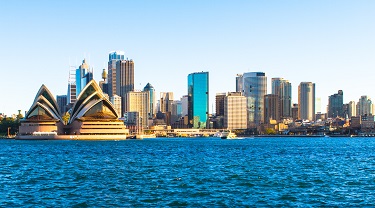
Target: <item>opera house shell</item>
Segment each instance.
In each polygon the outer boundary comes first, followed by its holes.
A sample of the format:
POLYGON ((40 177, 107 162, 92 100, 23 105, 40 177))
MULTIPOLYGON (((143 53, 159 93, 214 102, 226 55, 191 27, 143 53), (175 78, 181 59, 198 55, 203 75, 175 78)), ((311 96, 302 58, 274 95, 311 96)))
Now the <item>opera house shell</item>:
POLYGON ((119 116, 111 103, 104 95, 97 83, 93 79, 85 87, 79 95, 73 106, 69 111, 70 117, 68 121, 64 123, 62 116, 56 101, 48 89, 45 85, 41 86, 31 107, 21 122, 17 139, 98 139, 102 140, 109 139, 125 139, 129 132, 124 125, 123 121, 119 120, 119 116))

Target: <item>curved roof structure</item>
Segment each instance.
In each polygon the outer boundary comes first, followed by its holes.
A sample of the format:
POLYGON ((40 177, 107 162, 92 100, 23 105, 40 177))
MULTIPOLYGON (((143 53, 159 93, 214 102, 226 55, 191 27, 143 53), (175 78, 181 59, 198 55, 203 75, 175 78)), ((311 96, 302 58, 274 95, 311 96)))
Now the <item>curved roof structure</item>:
POLYGON ((61 120, 61 114, 59 110, 58 105, 54 97, 45 85, 42 85, 39 90, 37 94, 31 107, 25 116, 26 121, 27 120, 61 120))
POLYGON ((118 119, 119 117, 114 107, 110 102, 104 95, 101 89, 97 83, 92 79, 85 87, 79 95, 77 99, 72 108, 71 115, 69 122, 70 123, 78 119, 83 120, 92 120, 113 119, 118 119))

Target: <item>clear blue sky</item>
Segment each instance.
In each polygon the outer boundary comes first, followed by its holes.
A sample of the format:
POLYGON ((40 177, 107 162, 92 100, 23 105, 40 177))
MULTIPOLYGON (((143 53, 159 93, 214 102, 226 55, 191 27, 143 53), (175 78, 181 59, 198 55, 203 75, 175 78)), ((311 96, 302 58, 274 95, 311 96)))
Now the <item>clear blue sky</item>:
POLYGON ((335 93, 341 88, 344 92, 344 102, 357 101, 361 95, 368 95, 375 100, 375 1, 371 0, 315 0, 219 1, 184 1, 180 0, 168 1, 37 1, 10 1, 0 0, 0 45, 1 93, 0 112, 11 115, 19 109, 23 112, 29 109, 40 86, 44 83, 54 95, 66 94, 68 77, 69 65, 79 65, 83 58, 87 58, 90 65, 94 67, 94 78, 99 82, 102 69, 107 66, 108 52, 115 50, 123 50, 128 58, 135 60, 135 80, 137 89, 142 89, 149 81, 156 89, 157 93, 169 91, 175 92, 175 100, 187 93, 187 75, 193 72, 210 71, 210 101, 213 105, 215 93, 235 91, 235 74, 253 71, 264 71, 268 78, 269 92, 272 77, 282 77, 291 81, 293 89, 293 102, 297 102, 297 91, 300 81, 310 81, 316 83, 317 96, 322 98, 322 111, 325 112, 328 96, 335 93))

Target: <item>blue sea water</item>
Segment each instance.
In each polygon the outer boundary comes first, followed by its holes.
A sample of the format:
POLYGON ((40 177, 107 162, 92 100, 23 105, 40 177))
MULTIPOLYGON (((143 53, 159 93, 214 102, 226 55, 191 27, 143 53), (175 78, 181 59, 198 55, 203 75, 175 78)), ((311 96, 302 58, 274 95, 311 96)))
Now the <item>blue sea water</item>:
POLYGON ((161 139, 152 139, 116 141, 34 141, 0 140, 0 207, 214 207, 325 207, 374 206, 375 196, 375 138, 262 138, 235 140, 223 140, 215 138, 171 138, 161 139))

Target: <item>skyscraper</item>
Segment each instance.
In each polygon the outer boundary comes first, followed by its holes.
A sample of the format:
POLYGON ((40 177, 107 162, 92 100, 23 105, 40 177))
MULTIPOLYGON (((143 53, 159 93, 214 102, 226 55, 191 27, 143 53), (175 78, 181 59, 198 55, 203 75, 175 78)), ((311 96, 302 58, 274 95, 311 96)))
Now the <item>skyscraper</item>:
POLYGON ((224 128, 231 129, 229 130, 236 129, 246 129, 247 127, 247 118, 246 101, 246 97, 241 94, 243 93, 239 92, 233 92, 231 93, 227 93, 227 94, 224 98, 224 114, 223 112, 224 120, 224 128))
POLYGON ((120 96, 122 99, 122 109, 121 115, 122 115, 129 109, 126 109, 127 103, 127 93, 130 92, 134 91, 134 64, 133 60, 129 59, 131 60, 121 60, 116 63, 116 94, 120 96))
POLYGON ((368 96, 364 95, 363 97, 362 95, 357 104, 356 109, 357 116, 372 115, 373 115, 373 105, 371 100, 368 96))
POLYGON ((242 92, 247 99, 247 117, 248 121, 247 123, 248 127, 253 128, 259 125, 264 122, 264 97, 267 93, 267 78, 264 72, 249 72, 237 76, 242 77, 242 81, 239 77, 238 83, 242 83, 242 87, 240 84, 238 87, 238 91, 242 92))
POLYGON ((68 86, 67 95, 67 105, 71 104, 70 108, 71 106, 72 108, 72 104, 76 102, 77 95, 76 90, 76 78, 75 74, 76 70, 74 69, 73 71, 72 68, 69 72, 68 86))
POLYGON ((279 99, 280 113, 280 117, 285 118, 291 117, 292 116, 291 112, 292 104, 292 99, 291 101, 292 95, 292 88, 291 83, 283 78, 272 78, 272 94, 277 95, 279 99))
POLYGON ((173 94, 173 92, 161 92, 160 95, 160 110, 162 113, 171 112, 172 110, 171 105, 172 107, 172 103, 174 99, 173 94))
POLYGON ((216 95, 215 104, 216 116, 224 116, 224 103, 225 97, 228 95, 225 93, 217 93, 216 95))
POLYGON ((356 102, 354 101, 350 101, 348 105, 349 106, 348 109, 348 116, 349 118, 353 117, 357 115, 356 112, 356 102))
POLYGON ((149 83, 147 83, 143 90, 144 91, 148 91, 150 96, 150 109, 149 107, 150 112, 148 114, 149 118, 151 118, 152 119, 157 112, 156 111, 156 103, 155 90, 153 86, 149 83))
POLYGON ((84 59, 81 65, 76 70, 76 94, 77 98, 83 88, 93 79, 93 74, 89 67, 90 66, 86 63, 86 59, 84 59))
POLYGON ((237 74, 236 79, 236 92, 242 92, 243 88, 243 75, 241 74, 237 74))
POLYGON ((132 91, 134 92, 128 92, 127 95, 127 100, 128 100, 127 104, 127 108, 129 112, 139 112, 140 119, 140 123, 141 123, 143 127, 147 127, 148 123, 148 117, 150 102, 149 97, 150 99, 149 91, 136 92, 132 91))
POLYGON ((194 73, 188 75, 188 114, 189 126, 195 128, 206 128, 208 118, 209 110, 209 72, 198 72, 194 73))
POLYGON ((117 61, 124 60, 125 60, 125 53, 122 51, 113 51, 109 53, 108 70, 108 93, 111 98, 114 94, 116 94, 116 65, 117 61))
POLYGON ((58 105, 60 112, 63 115, 66 111, 67 99, 67 95, 57 95, 56 97, 56 101, 58 105))
POLYGON ((279 107, 280 101, 278 95, 273 94, 269 94, 264 96, 264 122, 267 124, 271 123, 270 122, 270 120, 275 120, 278 122, 280 119, 280 105, 279 107))
POLYGON ((334 118, 338 117, 338 116, 343 118, 345 117, 343 109, 343 91, 341 90, 339 90, 337 94, 332 94, 334 95, 329 96, 328 103, 328 117, 330 118, 334 118))
POLYGON ((311 82, 301 82, 298 88, 298 115, 299 119, 303 119, 312 121, 315 117, 315 84, 311 82))

